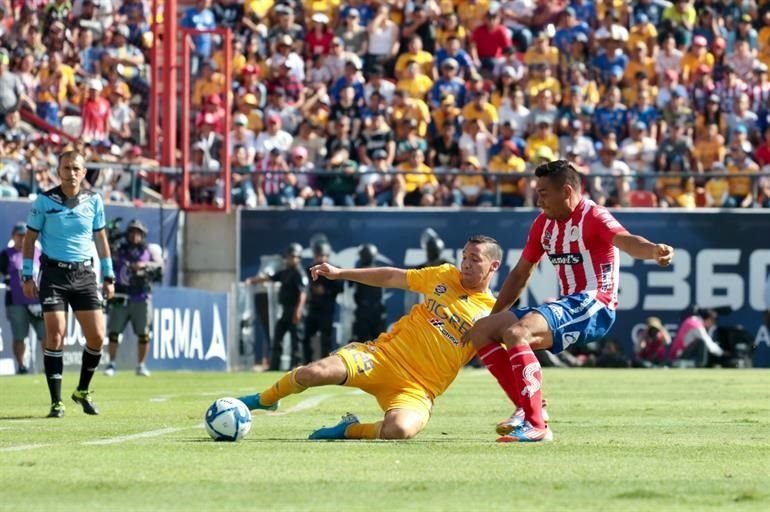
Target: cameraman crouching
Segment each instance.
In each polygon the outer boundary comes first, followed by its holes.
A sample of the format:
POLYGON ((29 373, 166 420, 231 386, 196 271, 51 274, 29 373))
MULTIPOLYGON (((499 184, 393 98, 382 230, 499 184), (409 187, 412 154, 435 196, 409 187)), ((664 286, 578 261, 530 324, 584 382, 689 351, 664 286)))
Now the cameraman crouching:
POLYGON ((132 220, 127 226, 125 240, 113 254, 114 267, 116 276, 115 295, 108 303, 108 317, 107 328, 109 340, 108 350, 110 361, 104 373, 108 376, 114 376, 116 372, 116 361, 120 336, 129 321, 138 340, 138 363, 135 374, 142 376, 150 375, 145 363, 148 354, 153 314, 151 299, 151 283, 161 280, 163 264, 160 254, 152 252, 145 241, 149 230, 140 220, 132 220))

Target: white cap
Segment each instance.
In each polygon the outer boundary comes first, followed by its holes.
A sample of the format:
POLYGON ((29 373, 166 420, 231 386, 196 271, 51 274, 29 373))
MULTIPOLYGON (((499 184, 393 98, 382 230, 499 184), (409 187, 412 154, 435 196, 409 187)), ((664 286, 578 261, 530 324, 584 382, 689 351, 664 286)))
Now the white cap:
POLYGON ((92 89, 100 93, 103 89, 103 84, 100 78, 92 78, 87 81, 87 83, 88 89, 92 89))
POLYGON ((313 22, 321 24, 328 24, 329 20, 328 16, 322 13, 315 13, 311 18, 313 22))

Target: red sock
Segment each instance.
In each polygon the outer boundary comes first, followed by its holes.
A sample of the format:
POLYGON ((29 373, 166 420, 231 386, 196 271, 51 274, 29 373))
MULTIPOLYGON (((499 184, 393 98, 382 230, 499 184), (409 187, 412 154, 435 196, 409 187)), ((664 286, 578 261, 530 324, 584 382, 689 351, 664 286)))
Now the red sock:
POLYGON ((518 397, 525 412, 526 418, 534 427, 541 428, 545 427, 542 415, 542 394, 541 389, 542 377, 541 366, 530 346, 526 344, 520 344, 514 346, 508 351, 518 397))
POLYGON ((522 407, 521 402, 523 402, 521 395, 517 393, 517 388, 515 379, 505 346, 499 343, 490 343, 477 350, 478 355, 481 361, 496 379, 503 390, 516 407, 522 407))

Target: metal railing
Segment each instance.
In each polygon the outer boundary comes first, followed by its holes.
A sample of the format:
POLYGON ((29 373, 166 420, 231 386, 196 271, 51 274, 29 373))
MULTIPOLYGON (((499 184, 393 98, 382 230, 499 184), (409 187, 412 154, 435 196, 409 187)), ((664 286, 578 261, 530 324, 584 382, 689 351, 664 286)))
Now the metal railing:
MULTIPOLYGON (((147 198, 152 201, 174 201, 173 197, 164 197, 162 193, 148 185, 143 178, 143 174, 149 173, 162 176, 169 181, 178 185, 182 184, 182 173, 181 168, 142 164, 129 164, 117 162, 89 162, 86 166, 88 170, 102 170, 109 169, 130 174, 130 185, 121 191, 131 200, 147 198)), ((760 172, 746 173, 712 172, 701 173, 643 172, 634 171, 627 175, 605 175, 585 174, 585 179, 600 178, 604 180, 627 179, 637 185, 636 189, 654 191, 654 183, 661 178, 693 178, 697 184, 701 184, 711 178, 749 178, 752 182, 752 192, 755 199, 760 197, 760 179, 765 178, 770 180, 770 171, 764 169, 760 172)), ((532 179, 536 176, 531 171, 520 173, 515 172, 463 171, 459 169, 434 169, 430 174, 435 177, 440 184, 445 184, 460 176, 483 176, 493 191, 498 206, 501 201, 503 180, 527 178, 532 179)), ((385 173, 367 167, 349 174, 339 168, 331 169, 317 167, 312 170, 287 170, 253 171, 252 177, 268 175, 274 178, 283 175, 300 175, 316 178, 326 178, 338 176, 359 178, 366 175, 383 174, 390 176, 425 175, 426 173, 415 171, 389 170, 385 173)), ((36 168, 20 160, 4 157, 0 157, 0 184, 15 185, 7 177, 7 166, 12 165, 28 169, 28 182, 17 182, 27 188, 32 195, 40 192, 34 171, 52 172, 50 165, 45 164, 36 168)), ((221 175, 220 169, 206 169, 193 166, 190 171, 194 175, 221 175)))

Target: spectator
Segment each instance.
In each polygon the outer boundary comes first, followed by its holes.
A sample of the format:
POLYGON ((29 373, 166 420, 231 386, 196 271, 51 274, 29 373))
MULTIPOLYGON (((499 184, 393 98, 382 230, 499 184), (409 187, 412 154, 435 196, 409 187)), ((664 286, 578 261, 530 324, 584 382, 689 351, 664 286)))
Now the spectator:
POLYGON ((437 52, 435 60, 435 65, 440 68, 447 59, 454 59, 458 65, 458 76, 465 77, 475 70, 475 66, 471 56, 465 50, 461 45, 461 39, 455 35, 450 35, 442 47, 437 52))
POLYGON ((663 366, 667 363, 667 349, 671 342, 671 336, 658 317, 648 317, 646 324, 646 328, 641 333, 639 337, 636 358, 638 363, 647 368, 663 366))
POLYGON ((488 129, 481 119, 465 119, 463 123, 463 131, 458 142, 462 160, 470 156, 475 156, 479 161, 481 166, 486 167, 488 160, 489 151, 495 141, 494 137, 488 129))
MULTIPOLYGON (((255 144, 256 148, 257 158, 261 158, 265 157, 275 149, 282 153, 287 152, 292 144, 292 136, 282 128, 280 115, 274 113, 267 116, 267 129, 258 135, 255 144)), ((279 160, 274 158, 272 163, 277 165, 279 160)))
POLYGON ((518 149, 516 145, 513 141, 508 140, 503 143, 500 152, 492 158, 489 164, 489 172, 510 174, 507 176, 494 177, 498 183, 500 194, 500 202, 499 206, 510 207, 516 207, 531 203, 531 191, 528 185, 527 179, 516 175, 526 171, 526 164, 518 155, 518 149))
POLYGON ((431 168, 424 163, 424 155, 422 151, 414 150, 408 160, 399 165, 397 169, 400 173, 397 177, 396 187, 394 189, 394 201, 397 206, 433 206, 437 204, 438 181, 431 168))
POLYGON ((294 198, 294 181, 289 173, 289 168, 283 156, 282 150, 276 147, 272 147, 269 151, 265 158, 258 162, 256 168, 256 182, 255 186, 257 194, 257 205, 280 206, 289 205, 294 198))
POLYGON ((630 169, 626 163, 617 159, 618 148, 615 142, 606 142, 599 151, 599 159, 590 166, 590 173, 592 177, 590 189, 592 197, 597 204, 604 206, 623 206, 627 204, 626 196, 630 188, 630 169))
POLYGON ((727 171, 723 163, 717 161, 712 164, 707 175, 712 174, 723 174, 720 176, 709 176, 704 186, 704 190, 706 202, 706 206, 711 207, 723 207, 727 206, 730 199, 729 192, 729 184, 724 175, 727 171))
POLYGON ((657 145, 656 141, 647 135, 647 125, 642 121, 638 121, 631 126, 630 136, 622 142, 620 150, 622 160, 625 161, 634 172, 648 173, 654 171, 655 154, 657 149, 657 145))
POLYGON ((569 155, 580 156, 583 161, 590 162, 596 160, 596 154, 593 142, 590 138, 586 136, 583 127, 583 123, 580 119, 576 118, 570 122, 567 134, 559 139, 559 144, 560 154, 564 159, 569 155))
POLYGON ((387 104, 391 104, 393 100, 393 96, 396 88, 393 82, 384 79, 384 69, 382 65, 374 65, 371 69, 365 88, 365 97, 368 102, 376 91, 387 104))
POLYGON ((312 30, 307 33, 305 37, 304 46, 306 54, 312 56, 325 55, 329 53, 334 35, 329 26, 329 18, 326 14, 320 13, 314 13, 311 18, 313 25, 312 30))
POLYGON ((721 357, 724 353, 723 349, 713 339, 711 333, 716 326, 717 316, 716 312, 712 310, 707 310, 697 314, 693 314, 685 318, 679 328, 669 351, 669 361, 676 362, 684 360, 696 367, 704 367, 708 365, 710 356, 721 357))
POLYGON ((551 123, 547 118, 541 117, 534 118, 535 132, 527 139, 526 146, 526 155, 528 160, 532 160, 538 152, 540 148, 545 147, 549 149, 551 154, 558 154, 560 149, 558 137, 553 132, 551 123))
POLYGON ((308 160, 309 153, 306 148, 299 146, 294 146, 290 152, 290 157, 289 166, 294 178, 293 184, 295 191, 292 203, 292 207, 301 207, 306 205, 315 206, 320 205, 323 194, 318 185, 318 177, 315 173, 315 165, 308 160))
POLYGON ((488 181, 481 173, 480 165, 477 157, 469 156, 464 159, 460 169, 461 174, 457 175, 454 179, 452 193, 454 206, 492 206, 494 203, 494 195, 488 186, 488 181))
POLYGON ((368 35, 366 66, 369 69, 378 64, 384 66, 397 55, 400 46, 398 26, 390 19, 390 8, 388 4, 382 3, 377 7, 376 14, 367 27, 368 35))
MULTIPOLYGON (((214 14, 211 10, 211 0, 196 0, 194 7, 191 7, 186 10, 181 20, 181 26, 187 28, 198 30, 211 30, 216 28, 216 22, 214 14)), ((209 58, 212 53, 212 35, 208 34, 198 34, 192 36, 193 48, 191 54, 191 74, 194 76, 198 74, 201 63, 209 58)), ((119 30, 115 33, 127 38, 129 37, 128 26, 125 31, 119 30)))
POLYGON ((509 31, 501 22, 499 10, 494 10, 490 9, 486 15, 485 23, 476 27, 472 32, 471 38, 471 53, 476 67, 490 72, 494 70, 497 60, 501 58, 504 49, 512 45, 509 31))
POLYGON ((354 206, 355 202, 354 196, 358 185, 358 167, 356 162, 352 160, 345 160, 337 169, 333 168, 334 174, 330 176, 323 176, 321 177, 324 194, 323 204, 331 206, 354 206))
POLYGON ((111 109, 110 102, 100 94, 103 88, 102 80, 98 78, 93 78, 88 80, 87 87, 87 92, 81 108, 82 128, 80 135, 84 142, 97 141, 109 141, 111 114, 111 109))
POLYGON ((233 161, 231 173, 232 187, 231 191, 233 203, 243 205, 249 208, 255 208, 257 205, 257 195, 255 191, 253 182, 255 170, 253 160, 249 154, 249 149, 244 145, 240 144, 236 144, 233 153, 233 161))
POLYGON ((443 99, 448 96, 452 97, 454 101, 453 105, 459 107, 464 104, 465 88, 464 81, 457 76, 458 64, 454 58, 447 58, 441 63, 440 76, 437 81, 433 84, 430 94, 430 106, 435 109, 440 107, 443 99))
MULTIPOLYGON (((335 39, 332 43, 332 45, 336 44, 346 51, 363 58, 367 54, 368 44, 368 34, 365 27, 368 21, 362 24, 361 19, 360 10, 356 8, 343 8, 342 15, 344 22, 342 26, 337 30, 335 39)), ((370 11, 369 5, 366 6, 367 11, 370 11)))
POLYGON ((377 206, 388 206, 393 200, 393 192, 396 181, 390 172, 387 157, 387 152, 383 149, 376 149, 372 155, 372 165, 361 170, 367 172, 360 178, 356 192, 356 204, 360 205, 377 206))
POLYGON ((753 192, 753 180, 751 175, 759 172, 759 167, 752 159, 748 157, 747 153, 742 147, 733 145, 731 148, 730 154, 726 160, 727 173, 736 175, 728 178, 729 192, 730 197, 727 202, 729 207, 748 208, 753 207, 755 198, 753 192))
POLYGON ((404 72, 404 77, 398 81, 396 85, 397 89, 405 91, 413 99, 425 100, 427 94, 433 86, 433 81, 421 71, 420 67, 417 62, 409 61, 404 72))
POLYGON ((445 123, 440 129, 440 136, 434 139, 429 151, 429 161, 435 170, 442 173, 459 167, 460 161, 460 151, 458 143, 455 136, 457 130, 454 123, 445 123))
POLYGON ((712 123, 706 126, 706 135, 698 140, 695 144, 693 150, 693 154, 696 165, 696 169, 700 173, 710 168, 716 163, 723 163, 727 153, 724 141, 724 137, 720 132, 719 127, 716 123, 712 123))
POLYGON ((373 158, 374 153, 380 150, 386 151, 386 162, 391 165, 395 157, 395 142, 393 132, 387 124, 385 120, 385 112, 379 111, 374 114, 371 122, 364 130, 357 145, 358 146, 357 155, 358 161, 363 165, 371 167, 374 163, 373 158))
POLYGON ((417 64, 422 74, 426 76, 432 76, 433 70, 433 62, 434 58, 432 54, 423 50, 423 42, 419 35, 414 35, 409 39, 407 51, 401 54, 398 58, 395 65, 395 76, 401 79, 407 77, 407 67, 413 62, 417 64))
POLYGON ((245 114, 239 113, 233 116, 233 128, 230 134, 230 146, 229 150, 232 155, 241 148, 245 149, 247 160, 253 162, 256 155, 256 136, 254 132, 248 128, 248 118, 245 114))

